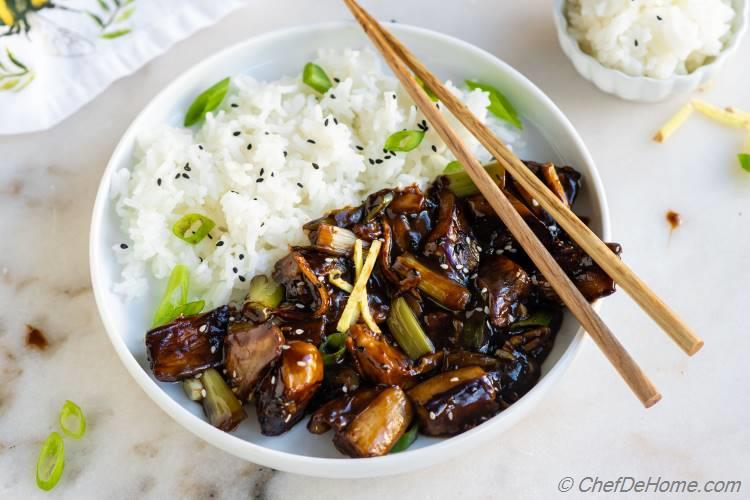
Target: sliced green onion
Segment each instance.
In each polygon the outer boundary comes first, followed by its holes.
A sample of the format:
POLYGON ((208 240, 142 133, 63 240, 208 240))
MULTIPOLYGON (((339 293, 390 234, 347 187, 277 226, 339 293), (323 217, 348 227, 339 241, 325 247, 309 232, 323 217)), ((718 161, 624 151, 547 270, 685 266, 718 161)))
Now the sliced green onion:
MULTIPOLYGON (((458 197, 466 197, 479 193, 479 190, 466 172, 462 168, 460 171, 455 170, 451 173, 443 174, 448 181, 448 188, 458 197)), ((499 164, 494 162, 484 166, 485 170, 489 173, 492 178, 500 187, 504 187, 504 168, 499 164)), ((449 164, 447 168, 457 169, 458 167, 449 164)))
POLYGON ((490 105, 486 108, 496 117, 513 125, 519 129, 523 128, 521 121, 516 110, 507 98, 499 90, 492 86, 474 81, 466 80, 467 87, 472 90, 479 89, 489 93, 490 105))
POLYGON ((748 172, 750 172, 750 153, 740 153, 738 156, 739 161, 742 169, 748 172))
POLYGON ((204 309, 205 305, 205 300, 198 300, 187 303, 174 309, 173 314, 173 319, 182 316, 192 316, 200 313, 204 309))
POLYGON ((333 84, 324 70, 319 66, 311 62, 304 65, 302 81, 307 85, 320 93, 326 93, 333 85, 333 84))
POLYGON ((325 340, 320 345, 318 349, 321 352, 325 367, 340 363, 343 359, 345 353, 346 347, 345 343, 347 336, 345 333, 337 332, 327 336, 325 340))
POLYGON ((189 127, 203 119, 207 113, 216 109, 222 102, 228 91, 231 78, 227 77, 212 86, 197 96, 188 109, 184 121, 184 126, 189 127))
POLYGON ((154 327, 168 323, 178 316, 174 313, 187 303, 189 280, 189 269, 184 265, 178 263, 173 269, 170 275, 165 292, 156 310, 153 323, 154 327), (175 293, 179 288, 179 297, 176 304, 173 302, 175 293))
POLYGON ((283 298, 283 289, 281 285, 264 275, 256 275, 251 281, 246 301, 268 308, 275 308, 280 304, 283 298))
POLYGON ((64 468, 64 445, 62 437, 56 432, 52 432, 47 438, 41 448, 37 463, 36 478, 37 485, 41 490, 49 491, 53 489, 59 481, 64 468))
POLYGON ((553 315, 551 311, 542 309, 535 312, 530 316, 526 319, 516 322, 511 325, 511 329, 523 327, 534 326, 544 326, 549 327, 553 320, 553 315))
POLYGON ((417 148, 424 138, 425 132, 420 130, 402 130, 391 135, 387 138, 384 147, 385 150, 392 151, 407 152, 417 148))
POLYGON ((172 229, 173 234, 182 240, 190 244, 194 245, 202 241, 205 237, 215 226, 215 222, 203 215, 193 213, 187 214, 180 218, 174 225, 172 229))
POLYGON ((419 77, 415 75, 414 77, 416 81, 422 88, 428 96, 433 102, 435 102, 439 100, 435 93, 430 88, 426 86, 425 82, 419 77))
POLYGON ((418 435, 418 424, 414 424, 413 426, 404 433, 394 445, 391 449, 389 453, 397 453, 405 450, 411 446, 416 440, 418 435))
POLYGON ((81 408, 71 401, 66 400, 61 410, 60 417, 60 425, 63 432, 66 436, 75 439, 80 439, 85 434, 86 428, 86 420, 81 408))
POLYGON ((487 316, 484 312, 475 311, 464 322, 460 340, 463 347, 474 351, 479 349, 484 345, 486 340, 485 333, 485 324, 487 316))
POLYGON ((393 302, 386 321, 390 331, 400 347, 410 358, 414 360, 426 354, 434 353, 435 349, 433 344, 422 328, 417 318, 403 297, 397 297, 393 302))
POLYGON ((465 171, 464 170, 463 166, 459 161, 456 160, 449 162, 444 169, 443 174, 449 174, 454 173, 461 172, 465 171))

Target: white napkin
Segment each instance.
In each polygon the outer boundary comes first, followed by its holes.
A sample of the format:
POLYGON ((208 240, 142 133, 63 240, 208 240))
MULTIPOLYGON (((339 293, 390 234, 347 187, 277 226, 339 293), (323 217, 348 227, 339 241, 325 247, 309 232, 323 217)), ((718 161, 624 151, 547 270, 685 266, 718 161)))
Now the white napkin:
POLYGON ((133 72, 177 42, 198 30, 215 22, 234 9, 243 5, 244 0, 53 0, 0 0, 0 134, 15 134, 47 129, 72 114, 96 96, 115 80, 133 72))

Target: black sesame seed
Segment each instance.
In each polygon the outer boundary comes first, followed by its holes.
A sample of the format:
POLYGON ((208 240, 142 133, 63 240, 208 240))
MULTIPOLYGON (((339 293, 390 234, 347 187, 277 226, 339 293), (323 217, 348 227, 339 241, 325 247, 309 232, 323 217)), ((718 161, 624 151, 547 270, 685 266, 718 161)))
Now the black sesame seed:
POLYGON ((311 144, 316 144, 316 141, 312 139, 307 139, 307 142, 311 144))
POLYGON ((233 267, 233 269, 232 269, 234 273, 237 273, 238 272, 238 268, 237 267, 233 267))
POLYGON ((356 146, 355 146, 357 150, 362 151, 365 149, 362 146, 358 145, 356 146))
POLYGON ((236 131, 234 132, 233 133, 234 136, 239 136, 241 133, 241 131, 236 131))
POLYGON ((204 260, 202 257, 199 257, 199 260, 201 263, 205 261, 204 260))
POLYGON ((183 167, 185 171, 189 172, 191 171, 191 167, 190 167, 189 163, 186 163, 184 167, 183 167))
POLYGON ((271 177, 274 177, 275 175, 276 174, 272 171, 271 173, 271 177))
POLYGON ((244 258, 244 254, 239 254, 239 260, 243 260, 244 258))
POLYGON ((324 126, 326 126, 327 127, 329 123, 329 119, 327 117, 324 121, 324 126))
POLYGON ((335 94, 330 94, 331 99, 336 99, 336 98, 335 94))
POLYGON ((224 245, 226 243, 222 240, 221 240, 216 243, 217 248, 218 247, 220 247, 224 245))
POLYGON ((657 20, 661 21, 664 19, 660 16, 658 15, 656 16, 657 20))
POLYGON ((334 124, 338 125, 339 123, 336 117, 333 118, 334 124))
POLYGON ((336 83, 340 83, 340 79, 336 77, 333 78, 333 79, 336 83))
POLYGON ((265 222, 261 222, 260 227, 263 227, 265 224, 265 222))
POLYGON ((386 154, 388 153, 388 150, 387 149, 383 149, 383 153, 386 154))
POLYGON ((245 282, 246 280, 247 279, 243 276, 242 275, 238 276, 238 277, 241 282, 245 282))
POLYGON ((298 187, 302 188, 304 187, 303 184, 298 182, 297 185, 298 187))
POLYGON ((182 176, 185 179, 189 179, 190 177, 187 173, 183 173, 182 176))
POLYGON ((213 237, 210 233, 208 235, 207 233, 207 237, 210 239, 213 239, 213 237))
POLYGON ((375 164, 375 161, 371 158, 369 159, 368 160, 371 165, 373 165, 375 164))
POLYGON ((181 174, 179 173, 177 173, 175 177, 175 179, 179 179, 181 174))
POLYGON ((159 178, 157 180, 157 185, 160 186, 161 186, 162 182, 162 180, 163 179, 159 178))
POLYGON ((387 160, 391 158, 391 156, 389 155, 387 155, 383 157, 385 158, 383 159, 387 160))
POLYGON ((433 152, 437 153, 437 149, 436 145, 432 145, 431 148, 433 151, 433 152))
POLYGON ((124 250, 127 249, 128 249, 128 245, 124 243, 121 243, 120 246, 120 248, 124 250))
POLYGON ((202 145, 199 144, 198 147, 201 151, 202 150, 204 149, 202 145))
POLYGON ((635 41, 634 39, 634 44, 637 48, 639 44, 637 39, 635 41))
POLYGON ((270 135, 270 134, 267 130, 266 132, 265 130, 264 135, 270 135))
POLYGON ((283 153, 284 157, 287 157, 288 153, 289 152, 285 151, 283 153))
POLYGON ((395 101, 397 98, 396 94, 394 93, 392 96, 392 97, 395 101))
POLYGON ((318 169, 320 168, 318 164, 314 162, 312 162, 312 167, 317 170, 318 169))
POLYGON ((246 148, 247 150, 251 150, 253 146, 251 146, 253 145, 249 143, 246 148))
POLYGON ((256 178, 256 183, 260 183, 263 182, 264 179, 262 177, 257 179, 256 178))
POLYGON ((375 162, 377 164, 382 164, 383 162, 383 160, 381 159, 376 159, 375 162))
POLYGON ((261 168, 260 173, 261 176, 263 176, 264 172, 264 168, 261 168))
POLYGON ((240 106, 239 105, 235 103, 231 103, 230 105, 232 108, 236 108, 240 106))

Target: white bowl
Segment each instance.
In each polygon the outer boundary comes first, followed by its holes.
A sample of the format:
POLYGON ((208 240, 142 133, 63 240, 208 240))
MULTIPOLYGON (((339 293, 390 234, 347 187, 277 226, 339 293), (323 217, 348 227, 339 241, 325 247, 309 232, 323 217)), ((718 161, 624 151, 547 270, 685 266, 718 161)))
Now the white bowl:
POLYGON ((646 102, 655 102, 663 100, 672 95, 689 92, 714 78, 727 59, 736 51, 742 37, 747 29, 749 6, 748 0, 732 0, 733 7, 737 13, 732 23, 732 35, 722 52, 713 61, 698 68, 688 75, 676 75, 666 79, 631 76, 603 65, 591 55, 584 53, 575 37, 569 33, 567 19, 564 12, 566 0, 556 0, 554 14, 559 43, 563 51, 572 62, 579 74, 596 85, 601 90, 627 100, 646 102))
MULTIPOLYGON (((133 166, 131 157, 136 136, 149 127, 166 123, 177 126, 193 96, 222 76, 248 72, 261 79, 274 79, 286 74, 298 74, 319 48, 369 47, 369 43, 358 26, 351 23, 335 23, 289 29, 260 36, 226 49, 193 67, 156 96, 137 117, 120 140, 102 177, 93 213, 90 240, 91 277, 98 309, 113 346, 130 374, 155 402, 185 428, 212 444, 241 458, 280 470, 323 477, 351 478, 401 473, 442 461, 490 440, 522 418, 544 395, 570 364, 581 343, 583 334, 575 320, 567 317, 549 357, 543 366, 541 380, 530 392, 510 408, 474 429, 449 439, 437 439, 421 436, 408 451, 377 458, 350 459, 339 454, 332 445, 330 435, 311 435, 302 424, 278 438, 260 435, 254 412, 230 435, 205 422, 200 405, 188 400, 178 384, 160 383, 153 378, 146 361, 144 338, 157 294, 139 301, 127 303, 111 289, 121 271, 113 255, 113 246, 126 239, 114 210, 110 189, 113 171, 133 166)), ((390 27, 439 76, 457 81, 470 78, 492 83, 500 87, 515 104, 524 120, 526 146, 518 151, 525 158, 574 165, 583 175, 585 188, 577 206, 578 210, 591 217, 592 228, 605 239, 609 237, 609 225, 605 197, 598 174, 580 137, 560 111, 540 90, 512 68, 490 54, 459 40, 423 29, 398 24, 390 27)))

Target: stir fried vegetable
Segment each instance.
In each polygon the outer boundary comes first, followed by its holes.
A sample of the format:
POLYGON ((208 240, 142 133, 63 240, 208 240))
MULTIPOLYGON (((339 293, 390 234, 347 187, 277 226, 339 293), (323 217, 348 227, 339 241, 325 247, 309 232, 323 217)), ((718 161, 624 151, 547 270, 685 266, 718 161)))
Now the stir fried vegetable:
POLYGON ((414 314, 403 297, 398 297, 393 301, 387 321, 388 326, 391 333, 403 351, 413 360, 420 358, 421 356, 435 352, 434 346, 429 338, 425 333, 414 314))
POLYGON ((311 62, 309 62, 304 66, 302 79, 305 84, 322 94, 328 91, 333 85, 330 79, 324 70, 319 66, 311 62))
POLYGON ((418 147, 424 138, 425 132, 421 130, 404 130, 391 134, 386 140, 384 148, 389 151, 408 152, 418 147))
POLYGON ((201 379, 205 392, 202 402, 205 413, 211 424, 216 427, 226 431, 233 431, 247 415, 240 402, 216 369, 209 369, 202 373, 201 379))
MULTIPOLYGON (((479 190, 469 176, 464 170, 460 163, 456 162, 450 162, 444 171, 444 176, 447 181, 449 189, 458 197, 467 197, 479 193, 479 190)), ((498 163, 494 162, 484 166, 485 169, 499 187, 504 187, 504 168, 498 163)))

